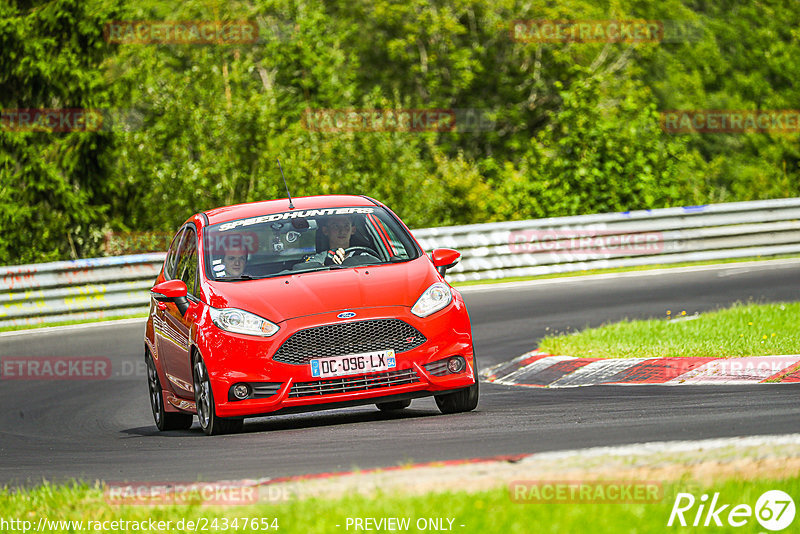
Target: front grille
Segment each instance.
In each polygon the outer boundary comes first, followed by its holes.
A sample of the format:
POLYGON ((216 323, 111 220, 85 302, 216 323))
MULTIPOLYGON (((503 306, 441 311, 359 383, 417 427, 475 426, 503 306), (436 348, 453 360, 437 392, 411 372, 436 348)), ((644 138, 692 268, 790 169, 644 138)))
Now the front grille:
POLYGON ((355 354, 392 349, 397 353, 414 349, 427 341, 424 335, 411 325, 398 319, 374 319, 321 326, 299 331, 286 340, 277 351, 273 359, 278 362, 298 365, 307 364, 311 359, 355 354))
POLYGON ((413 369, 405 369, 378 373, 333 379, 305 382, 298 382, 293 384, 289 394, 289 398, 296 397, 319 396, 332 394, 375 389, 414 383, 420 381, 417 372, 413 369))

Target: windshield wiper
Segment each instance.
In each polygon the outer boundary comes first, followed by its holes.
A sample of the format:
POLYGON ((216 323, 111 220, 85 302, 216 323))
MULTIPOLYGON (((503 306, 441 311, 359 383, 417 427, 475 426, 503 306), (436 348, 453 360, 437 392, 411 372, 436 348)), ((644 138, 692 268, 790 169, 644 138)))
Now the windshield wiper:
POLYGON ((278 275, 293 274, 299 273, 303 273, 328 270, 332 267, 329 266, 317 266, 304 269, 293 269, 281 271, 278 275))
POLYGON ((251 280, 256 279, 250 275, 243 274, 237 277, 224 277, 217 280, 219 281, 236 281, 247 280, 251 280))

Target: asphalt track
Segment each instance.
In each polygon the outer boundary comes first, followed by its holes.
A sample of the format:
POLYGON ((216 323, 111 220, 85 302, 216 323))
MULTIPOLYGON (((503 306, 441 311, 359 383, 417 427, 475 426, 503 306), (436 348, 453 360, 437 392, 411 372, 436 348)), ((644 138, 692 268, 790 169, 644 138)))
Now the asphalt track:
MULTIPOLYGON (((0 357, 99 356, 112 360, 113 376, 104 380, 86 381, 0 380, 0 484, 23 485, 71 479, 118 481, 183 481, 261 478, 387 466, 407 463, 559 450, 663 440, 682 440, 800 432, 800 384, 736 386, 602 386, 553 390, 482 384, 481 401, 475 413, 441 416, 431 399, 417 400, 401 414, 382 414, 372 406, 250 420, 239 435, 206 437, 196 424, 190 431, 159 433, 152 422, 142 359, 142 324, 92 326, 72 330, 0 337, 0 357)), ((695 313, 742 301, 800 301, 800 261, 757 265, 736 265, 690 272, 664 272, 605 278, 574 279, 463 290, 470 312, 481 367, 506 361, 536 347, 537 340, 550 331, 564 331, 621 319, 665 316, 666 311, 695 313)))

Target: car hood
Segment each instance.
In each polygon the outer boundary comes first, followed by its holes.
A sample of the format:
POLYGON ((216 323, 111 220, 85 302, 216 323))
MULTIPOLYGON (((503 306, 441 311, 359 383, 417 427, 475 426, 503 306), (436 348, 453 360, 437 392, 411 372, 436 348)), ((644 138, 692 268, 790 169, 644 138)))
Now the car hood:
POLYGON ((394 306, 412 306, 427 287, 438 280, 435 270, 429 259, 423 256, 409 262, 304 273, 258 280, 233 282, 207 282, 208 294, 207 303, 216 308, 237 308, 249 311, 274 322, 278 322, 299 317, 335 311, 371 307, 394 306))

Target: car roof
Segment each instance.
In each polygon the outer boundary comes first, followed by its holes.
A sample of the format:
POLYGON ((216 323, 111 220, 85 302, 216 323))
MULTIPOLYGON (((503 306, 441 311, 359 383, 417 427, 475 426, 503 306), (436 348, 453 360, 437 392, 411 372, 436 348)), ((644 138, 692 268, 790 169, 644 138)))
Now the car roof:
MULTIPOLYGON (((269 214, 286 212, 290 211, 288 198, 254 202, 221 207, 212 209, 205 212, 210 225, 246 218, 269 214)), ((294 208, 298 210, 347 207, 375 206, 380 205, 368 197, 351 195, 321 195, 292 198, 294 208)))

